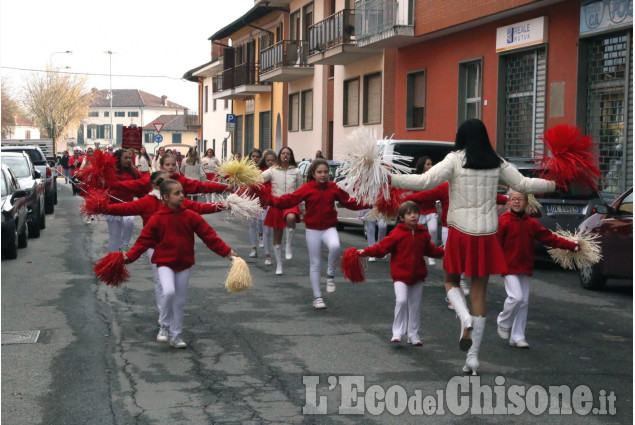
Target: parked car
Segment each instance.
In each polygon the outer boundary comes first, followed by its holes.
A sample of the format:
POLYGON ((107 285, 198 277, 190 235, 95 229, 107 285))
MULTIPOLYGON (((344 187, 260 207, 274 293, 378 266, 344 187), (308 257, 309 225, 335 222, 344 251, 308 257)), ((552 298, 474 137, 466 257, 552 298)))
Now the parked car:
POLYGON ((626 278, 632 281, 633 275, 633 187, 615 200, 610 206, 601 204, 596 206, 592 215, 580 224, 580 229, 598 234, 602 252, 602 260, 593 266, 580 269, 580 281, 583 288, 591 290, 597 290, 604 287, 608 278, 626 278))
MULTIPOLYGON (((342 163, 335 161, 331 160, 327 160, 329 167, 329 181, 335 181, 336 177, 337 170, 342 163)), ((310 165, 312 161, 308 160, 304 160, 298 163, 298 167, 301 172, 305 183, 307 180, 307 173, 310 165)))
POLYGON ((26 247, 28 243, 28 232, 26 200, 27 194, 19 185, 17 179, 6 165, 1 165, 0 174, 1 179, 0 183, 1 187, 1 249, 3 258, 12 259, 17 258, 17 249, 26 247))
POLYGON ((54 213, 54 205, 57 204, 57 185, 55 160, 53 159, 47 160, 44 153, 39 147, 22 145, 23 146, 2 146, 2 152, 23 152, 27 154, 35 167, 41 174, 45 184, 45 194, 44 198, 45 206, 44 210, 46 214, 50 214, 54 213))
POLYGON ((9 167, 17 179, 20 188, 26 191, 27 195, 26 199, 28 228, 30 237, 36 238, 40 236, 40 230, 45 228, 44 185, 40 172, 36 170, 26 153, 22 152, 2 152, 1 162, 9 167))

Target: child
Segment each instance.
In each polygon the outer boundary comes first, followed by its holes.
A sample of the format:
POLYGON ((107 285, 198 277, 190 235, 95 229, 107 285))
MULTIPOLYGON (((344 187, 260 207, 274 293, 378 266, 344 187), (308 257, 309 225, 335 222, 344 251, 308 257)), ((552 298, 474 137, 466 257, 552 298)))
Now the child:
POLYGON ((445 252, 443 248, 435 246, 426 227, 419 224, 420 213, 418 205, 412 201, 404 201, 398 211, 398 222, 394 230, 379 243, 373 246, 358 251, 361 256, 381 257, 391 252, 391 275, 393 279, 396 301, 391 342, 401 342, 402 336, 407 333, 408 337, 408 343, 417 346, 423 346, 418 333, 420 322, 420 308, 423 284, 427 274, 426 263, 424 257, 441 258, 445 252))
MULTIPOLYGON (((109 252, 115 252, 120 250, 125 253, 129 248, 134 226, 134 216, 119 216, 105 215, 108 224, 109 236, 109 252)), ((140 180, 141 176, 133 165, 131 152, 123 149, 119 149, 113 154, 116 161, 117 177, 119 183, 128 182, 132 183, 140 180)), ((127 191, 123 190, 113 190, 112 196, 124 202, 128 202, 133 200, 133 195, 127 191)))
POLYGON ((162 289, 161 311, 165 312, 165 322, 168 326, 161 331, 169 333, 169 344, 175 348, 186 348, 187 344, 180 337, 182 330, 185 304, 189 282, 190 269, 194 262, 194 234, 198 235, 211 250, 224 257, 238 256, 237 254, 219 238, 216 233, 199 214, 183 208, 184 198, 183 188, 177 181, 168 180, 161 183, 160 192, 165 206, 151 217, 133 246, 125 255, 125 262, 130 263, 139 258, 141 254, 150 248, 155 248, 151 261, 156 265, 162 289))
MULTIPOLYGON (((264 223, 266 223, 266 219, 269 211, 269 207, 265 206, 262 214, 260 220, 262 223, 263 234, 262 247, 264 248, 265 256, 265 265, 272 265, 271 254, 270 256, 271 237, 273 232, 273 228, 264 223)), ((259 164, 259 167, 263 172, 268 169, 276 163, 277 157, 275 151, 269 149, 264 152, 259 164)), ((271 181, 267 181, 264 185, 266 192, 270 194, 271 192, 271 181)))
MULTIPOLYGON (((249 221, 248 229, 248 233, 251 244, 252 249, 249 255, 250 258, 254 258, 257 257, 257 246, 263 247, 263 224, 259 216, 249 221)), ((254 164, 258 166, 262 158, 262 153, 259 149, 255 148, 249 152, 249 158, 254 164)))
POLYGON ((294 192, 283 196, 270 198, 270 205, 279 208, 290 208, 305 200, 306 210, 304 218, 306 229, 306 239, 310 260, 310 278, 314 296, 313 307, 317 309, 322 309, 326 308, 321 292, 320 281, 321 243, 325 244, 328 248, 327 284, 326 289, 328 293, 334 292, 336 288, 334 281, 335 261, 338 257, 340 245, 339 236, 336 229, 337 221, 337 213, 334 202, 339 201, 346 209, 358 210, 370 207, 363 204, 359 204, 333 182, 329 181, 329 166, 325 159, 315 159, 311 164, 307 173, 309 181, 294 192))
POLYGON ((511 346, 522 348, 530 348, 525 338, 525 329, 527 320, 529 288, 534 262, 534 239, 548 246, 575 251, 579 249, 578 244, 559 237, 547 229, 541 226, 539 222, 525 213, 528 199, 528 195, 514 190, 509 190, 508 211, 501 215, 497 235, 501 245, 507 265, 508 271, 503 274, 507 296, 503 310, 498 316, 498 335, 504 339, 508 339, 511 346))
MULTIPOLYGON (((385 219, 376 215, 372 210, 361 210, 358 218, 363 221, 367 240, 367 246, 372 246, 381 241, 387 235, 387 225, 385 219)), ((377 258, 373 257, 369 257, 367 262, 375 262, 377 258)))

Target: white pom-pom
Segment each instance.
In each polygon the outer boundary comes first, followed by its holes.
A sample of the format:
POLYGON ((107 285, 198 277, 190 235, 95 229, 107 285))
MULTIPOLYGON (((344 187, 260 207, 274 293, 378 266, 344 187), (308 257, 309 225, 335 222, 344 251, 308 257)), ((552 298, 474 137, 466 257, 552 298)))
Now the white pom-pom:
POLYGON ((538 200, 537 200, 533 194, 528 194, 528 199, 526 211, 529 214, 534 214, 539 212, 542 206, 538 200))
POLYGON ((562 267, 566 269, 579 269, 591 266, 599 262, 602 258, 601 248, 598 234, 590 233, 583 231, 579 229, 574 232, 558 229, 555 234, 567 240, 575 242, 579 244, 579 250, 575 252, 563 249, 555 248, 548 249, 548 252, 554 261, 562 267))
POLYGON ((262 215, 263 210, 257 197, 253 196, 249 196, 245 194, 239 195, 232 192, 223 203, 228 210, 230 210, 233 216, 240 221, 247 222, 262 215))
POLYGON ((412 157, 395 154, 385 155, 375 130, 370 130, 366 128, 358 128, 347 137, 346 144, 348 149, 339 171, 339 176, 344 178, 337 183, 342 188, 350 193, 360 202, 368 204, 374 204, 381 192, 385 199, 389 199, 388 175, 395 173, 410 173, 410 168, 404 164, 411 161, 412 157))

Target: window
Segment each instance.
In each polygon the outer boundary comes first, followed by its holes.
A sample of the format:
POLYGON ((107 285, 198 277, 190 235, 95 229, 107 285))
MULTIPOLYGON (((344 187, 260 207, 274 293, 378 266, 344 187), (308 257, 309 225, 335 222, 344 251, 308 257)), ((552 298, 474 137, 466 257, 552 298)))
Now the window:
POLYGON ((29 130, 25 130, 25 139, 29 140, 30 138, 31 140, 31 131, 29 130))
MULTIPOLYGON (((216 111, 217 109, 217 100, 215 99, 213 99, 213 111, 216 111)), ((206 111, 207 113, 207 108, 206 111)))
POLYGON ((259 137, 260 141, 259 146, 260 150, 271 149, 271 111, 260 112, 259 122, 260 126, 259 133, 259 137))
POLYGON ((309 40, 309 28, 313 23, 313 3, 310 3, 303 7, 303 27, 302 40, 309 40))
POLYGON ((459 64, 459 88, 458 111, 458 126, 465 120, 474 118, 481 119, 481 108, 482 68, 482 60, 473 61, 459 64))
POLYGON ((104 113, 104 117, 108 117, 110 116, 110 112, 109 111, 105 111, 104 113))
POLYGON ((115 111, 115 112, 114 116, 117 117, 125 117, 125 112, 123 111, 115 111))
MULTIPOLYGON (((204 88, 204 111, 207 112, 208 112, 208 103, 209 99, 208 94, 208 87, 207 84, 204 88)), ((214 101, 214 111, 215 109, 215 99, 214 101)))
POLYGON ((228 100, 226 99, 224 99, 224 109, 228 109, 228 100))
POLYGON ((99 112, 97 111, 89 111, 88 116, 89 117, 99 117, 99 112))
POLYGON ((343 126, 359 125, 359 78, 355 78, 344 82, 344 105, 343 126))
POLYGON ((289 131, 299 131, 299 101, 300 93, 294 93, 289 96, 289 131))
POLYGON ((411 73, 407 75, 407 128, 416 129, 421 129, 425 128, 425 109, 426 87, 426 70, 411 73))
POLYGON ((180 133, 173 133, 172 136, 172 143, 182 143, 182 134, 180 133))
POLYGON ((87 139, 111 139, 110 125, 108 124, 101 125, 95 124, 89 124, 87 127, 87 139))
POLYGON ((129 111, 128 113, 128 117, 139 117, 139 112, 137 111, 129 111))
POLYGON ((301 119, 302 123, 301 128, 303 130, 312 130, 313 120, 313 94, 312 90, 302 91, 302 102, 301 119))
POLYGON ((232 154, 239 153, 243 153, 242 145, 243 143, 243 115, 239 116, 236 116, 235 123, 235 128, 233 144, 232 149, 232 154))
POLYGON ((154 135, 151 133, 145 133, 144 136, 144 143, 149 144, 154 142, 153 137, 154 135))
POLYGON ((250 152, 254 147, 254 114, 245 114, 245 121, 244 138, 245 144, 244 148, 245 152, 250 152))
POLYGON ((290 15, 290 40, 300 40, 300 12, 299 10, 294 12, 290 15))
POLYGON ((364 94, 363 117, 364 124, 376 124, 381 122, 382 90, 382 86, 381 73, 375 73, 375 74, 364 76, 364 94))

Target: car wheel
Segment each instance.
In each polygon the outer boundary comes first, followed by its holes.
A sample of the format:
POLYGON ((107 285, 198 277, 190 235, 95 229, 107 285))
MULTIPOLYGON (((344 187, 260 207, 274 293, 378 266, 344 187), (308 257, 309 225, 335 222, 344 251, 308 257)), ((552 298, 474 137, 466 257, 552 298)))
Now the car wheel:
POLYGON ((57 182, 55 179, 54 184, 54 189, 53 187, 54 195, 54 205, 57 205, 58 201, 57 196, 57 182))
POLYGON ((590 290, 597 290, 601 289, 606 285, 607 277, 602 275, 601 267, 601 263, 597 263, 589 267, 585 267, 579 270, 581 286, 585 289, 590 290))
POLYGON ((29 238, 36 238, 40 237, 41 229, 40 230, 38 215, 39 217, 39 207, 36 215, 35 213, 35 219, 29 227, 29 238))
POLYGON ((41 230, 46 228, 46 216, 44 212, 41 212, 38 223, 41 230))
POLYGON ((344 228, 344 224, 340 222, 339 221, 336 225, 336 230, 338 231, 342 231, 344 228))
POLYGON ((45 196, 45 212, 46 214, 50 214, 54 213, 54 203, 55 205, 54 198, 54 194, 50 194, 49 196, 45 196))
POLYGON ((17 259, 18 242, 17 225, 13 221, 13 227, 9 229, 7 245, 5 249, 2 253, 4 258, 9 259, 17 259))
POLYGON ((22 232, 18 235, 18 248, 26 248, 28 244, 28 223, 25 222, 23 228, 22 232))

